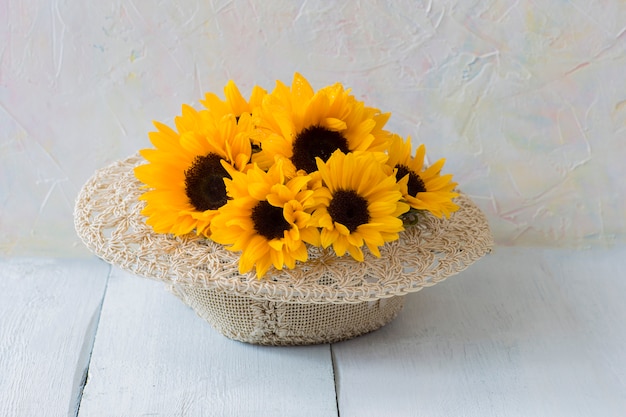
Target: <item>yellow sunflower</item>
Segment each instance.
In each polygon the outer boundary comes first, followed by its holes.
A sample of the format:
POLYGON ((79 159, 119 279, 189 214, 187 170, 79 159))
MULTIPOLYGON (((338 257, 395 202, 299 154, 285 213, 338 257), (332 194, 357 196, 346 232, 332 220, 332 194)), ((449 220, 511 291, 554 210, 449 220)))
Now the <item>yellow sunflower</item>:
POLYGON ((161 123, 154 122, 158 131, 148 134, 155 149, 145 149, 139 152, 149 163, 135 167, 134 174, 145 186, 146 190, 139 199, 146 201, 146 205, 142 212, 147 218, 146 222, 158 233, 171 233, 175 235, 183 235, 194 231, 209 237, 209 224, 219 208, 226 203, 227 197, 224 178, 230 176, 222 165, 223 161, 240 171, 246 169, 251 159, 251 146, 248 133, 253 129, 250 114, 244 114, 238 119, 232 114, 217 118, 207 110, 198 111, 184 104, 181 116, 175 118, 176 131, 161 123))
POLYGON ((424 164, 425 148, 423 144, 418 147, 413 158, 411 155, 411 143, 409 138, 404 142, 400 136, 394 134, 390 142, 389 152, 388 166, 396 171, 396 177, 404 198, 414 210, 427 210, 439 218, 448 217, 460 207, 451 200, 460 194, 453 191, 457 185, 452 179, 452 174, 441 175, 441 170, 446 160, 442 158, 427 168, 424 164))
POLYGON ((258 279, 262 278, 272 265, 280 271, 283 267, 293 269, 298 261, 305 262, 308 258, 307 243, 319 246, 319 232, 310 213, 314 205, 313 191, 306 188, 311 177, 301 176, 286 180, 280 160, 266 172, 256 165, 243 173, 227 167, 228 172, 233 178, 225 181, 230 200, 220 210, 211 222, 212 240, 222 244, 232 251, 241 251, 239 263, 239 272, 243 274, 255 267, 258 279))
POLYGON ((252 114, 254 110, 260 106, 267 92, 262 88, 258 86, 254 86, 249 100, 245 100, 234 82, 231 79, 224 88, 224 92, 226 100, 222 100, 215 94, 211 92, 205 94, 205 99, 200 101, 206 108, 218 117, 229 114, 233 114, 238 118, 244 113, 252 114))
POLYGON ((275 90, 264 100, 260 110, 261 152, 254 155, 253 160, 264 168, 268 167, 277 159, 285 159, 285 174, 292 177, 299 169, 309 174, 317 170, 316 157, 326 161, 336 149, 346 153, 353 151, 385 151, 390 133, 382 129, 391 115, 381 113, 378 109, 367 107, 339 83, 325 87, 315 92, 304 77, 296 73, 290 88, 278 80, 275 90))
POLYGON ((403 221, 398 217, 409 210, 409 206, 402 201, 402 195, 394 176, 387 174, 383 168, 385 161, 381 160, 380 153, 358 152, 345 154, 336 150, 327 161, 317 158, 317 165, 324 186, 316 189, 314 197, 319 205, 313 215, 321 228, 321 245, 326 248, 332 245, 336 255, 343 256, 347 251, 355 260, 364 261, 364 256, 361 248, 365 244, 373 255, 380 257, 379 247, 386 242, 398 239, 398 233, 403 230, 403 221))

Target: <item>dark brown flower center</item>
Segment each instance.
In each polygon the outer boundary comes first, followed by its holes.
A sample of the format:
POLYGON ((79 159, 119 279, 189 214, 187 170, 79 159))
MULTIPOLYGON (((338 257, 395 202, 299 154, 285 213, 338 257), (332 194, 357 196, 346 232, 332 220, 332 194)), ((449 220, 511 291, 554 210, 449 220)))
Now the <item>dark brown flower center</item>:
POLYGON ((260 201, 252 210, 251 218, 253 222, 255 231, 260 235, 264 237, 268 240, 284 238, 284 231, 288 230, 292 227, 285 219, 283 213, 283 208, 272 206, 268 201, 260 201))
POLYGON ((334 222, 340 223, 347 227, 350 232, 354 232, 359 225, 369 222, 370 218, 367 200, 358 194, 353 190, 338 190, 333 195, 328 208, 329 213, 334 222))
POLYGON ((409 175, 408 184, 408 194, 414 198, 419 192, 423 192, 427 191, 424 183, 422 179, 414 172, 404 165, 396 165, 395 168, 397 168, 396 179, 398 181, 408 174, 409 175))
POLYGON ((297 169, 301 169, 308 173, 316 171, 317 169, 315 158, 320 157, 324 162, 338 149, 345 153, 349 153, 348 142, 340 132, 330 130, 324 127, 318 125, 306 128, 297 134, 292 146, 293 155, 291 160, 297 169))
POLYGON ((220 162, 221 158, 218 154, 210 153, 205 156, 197 156, 193 161, 190 168, 185 171, 185 192, 191 203, 198 211, 215 210, 221 207, 226 203, 228 199, 224 182, 224 178, 231 178, 220 162))

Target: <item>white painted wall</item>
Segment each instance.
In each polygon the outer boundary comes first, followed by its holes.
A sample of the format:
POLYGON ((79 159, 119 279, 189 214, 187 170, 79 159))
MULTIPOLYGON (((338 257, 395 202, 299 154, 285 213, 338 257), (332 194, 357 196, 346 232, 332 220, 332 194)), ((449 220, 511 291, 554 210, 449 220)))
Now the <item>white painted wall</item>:
POLYGON ((0 255, 50 254, 63 256, 87 253, 75 236, 72 220, 73 201, 84 181, 98 168, 149 145, 147 134, 154 119, 170 124, 183 103, 195 103, 207 91, 218 91, 232 77, 247 92, 256 83, 271 89, 276 78, 289 82, 295 70, 303 73, 316 88, 339 80, 369 104, 393 113, 388 127, 425 144, 432 159, 448 157, 447 169, 488 215, 498 244, 584 246, 626 242, 626 53, 626 3, 619 0, 549 0, 534 2, 529 0, 333 1, 316 2, 277 0, 262 2, 179 0, 175 2, 117 0, 113 2, 42 0, 5 0, 0 3, 0 255))

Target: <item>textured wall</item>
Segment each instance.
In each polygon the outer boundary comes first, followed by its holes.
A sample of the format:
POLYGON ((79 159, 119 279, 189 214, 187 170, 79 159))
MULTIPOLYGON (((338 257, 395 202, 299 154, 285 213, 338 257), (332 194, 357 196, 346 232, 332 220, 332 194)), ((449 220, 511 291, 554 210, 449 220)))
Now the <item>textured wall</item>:
POLYGON ((526 0, 318 2, 279 0, 264 2, 180 0, 176 2, 131 1, 89 2, 74 0, 3 0, 0 7, 0 255, 58 254, 67 255, 86 253, 74 235, 72 220, 73 201, 81 186, 95 169, 149 145, 147 137, 153 118, 170 124, 183 102, 194 103, 208 90, 219 90, 232 77, 247 93, 255 82, 271 89, 276 78, 289 82, 295 70, 302 72, 316 88, 340 80, 369 104, 393 113, 388 127, 426 145, 431 159, 447 157, 447 169, 488 215, 499 244, 581 246, 626 241, 626 76, 626 3, 619 0, 548 0, 536 2, 526 0))

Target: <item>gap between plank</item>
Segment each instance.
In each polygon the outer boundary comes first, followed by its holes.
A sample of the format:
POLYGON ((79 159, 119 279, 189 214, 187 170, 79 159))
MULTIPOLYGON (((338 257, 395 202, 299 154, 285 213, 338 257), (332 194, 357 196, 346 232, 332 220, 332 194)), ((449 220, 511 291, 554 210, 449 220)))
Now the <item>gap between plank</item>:
POLYGON ((340 417, 339 401, 338 396, 339 398, 338 385, 338 372, 336 364, 335 356, 333 348, 333 343, 328 346, 330 347, 331 363, 333 375, 334 388, 335 394, 336 409, 337 413, 337 417, 340 417))
POLYGON ((86 360, 85 366, 79 381, 79 386, 77 387, 76 404, 76 409, 74 417, 78 417, 82 400, 84 390, 88 381, 89 371, 93 351, 100 321, 103 306, 106 296, 109 282, 112 271, 112 266, 108 265, 108 270, 105 284, 101 299, 96 312, 94 315, 85 335, 85 341, 90 340, 91 344, 84 343, 79 357, 86 360))

